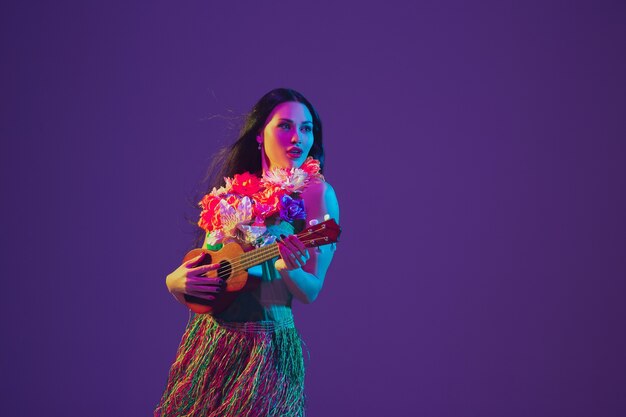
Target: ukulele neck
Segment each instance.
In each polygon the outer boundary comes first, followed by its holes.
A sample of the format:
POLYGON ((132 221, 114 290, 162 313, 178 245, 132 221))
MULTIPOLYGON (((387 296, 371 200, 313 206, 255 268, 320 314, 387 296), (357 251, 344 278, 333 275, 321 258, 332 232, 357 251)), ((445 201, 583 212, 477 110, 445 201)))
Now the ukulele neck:
POLYGON ((274 243, 269 245, 259 248, 253 250, 245 253, 240 256, 241 268, 245 270, 249 268, 260 264, 275 257, 279 256, 278 243, 274 243))
MULTIPOLYGON (((244 270, 262 263, 273 258, 280 256, 278 247, 278 243, 273 243, 266 246, 252 250, 241 255, 239 260, 242 269, 244 270)), ((337 238, 331 239, 326 233, 319 233, 326 231, 326 224, 322 223, 317 227, 312 227, 307 229, 296 235, 307 248, 316 247, 329 243, 335 242, 337 238)))

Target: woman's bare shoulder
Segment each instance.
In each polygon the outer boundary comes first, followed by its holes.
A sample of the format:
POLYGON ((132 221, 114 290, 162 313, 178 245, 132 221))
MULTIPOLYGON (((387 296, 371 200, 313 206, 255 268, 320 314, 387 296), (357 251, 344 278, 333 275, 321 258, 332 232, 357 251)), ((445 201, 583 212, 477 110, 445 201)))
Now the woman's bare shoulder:
POLYGON ((314 218, 323 218, 324 215, 328 214, 338 222, 339 216, 339 210, 337 198, 335 191, 331 184, 323 180, 315 180, 303 191, 302 198, 304 199, 309 219, 314 218))

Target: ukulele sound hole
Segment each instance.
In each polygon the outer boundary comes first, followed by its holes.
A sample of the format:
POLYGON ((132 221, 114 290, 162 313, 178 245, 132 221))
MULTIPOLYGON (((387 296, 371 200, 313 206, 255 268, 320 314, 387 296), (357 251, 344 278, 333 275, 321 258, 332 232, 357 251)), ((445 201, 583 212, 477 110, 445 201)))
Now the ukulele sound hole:
POLYGON ((231 275, 232 271, 232 267, 230 263, 226 261, 220 261, 220 266, 217 273, 218 277, 223 278, 221 279, 227 280, 231 275))

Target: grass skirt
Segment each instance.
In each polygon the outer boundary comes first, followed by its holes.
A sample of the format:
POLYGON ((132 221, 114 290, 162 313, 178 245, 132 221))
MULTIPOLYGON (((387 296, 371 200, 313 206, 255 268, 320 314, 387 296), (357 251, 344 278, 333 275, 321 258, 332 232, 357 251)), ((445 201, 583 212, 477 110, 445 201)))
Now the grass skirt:
POLYGON ((304 416, 304 367, 301 340, 292 319, 285 322, 263 322, 229 323, 220 322, 209 315, 195 315, 186 328, 174 362, 171 367, 165 391, 154 413, 154 417, 211 416, 229 417, 304 416))

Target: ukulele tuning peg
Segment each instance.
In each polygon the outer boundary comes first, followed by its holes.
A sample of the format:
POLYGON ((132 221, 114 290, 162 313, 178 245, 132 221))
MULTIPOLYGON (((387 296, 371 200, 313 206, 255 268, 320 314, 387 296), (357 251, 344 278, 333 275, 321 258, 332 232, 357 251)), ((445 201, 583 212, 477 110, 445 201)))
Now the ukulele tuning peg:
POLYGON ((314 226, 318 224, 320 222, 316 219, 313 219, 309 221, 309 225, 312 226, 314 226))
POLYGON ((325 214, 324 216, 324 220, 326 221, 330 219, 331 218, 329 214, 325 214))

